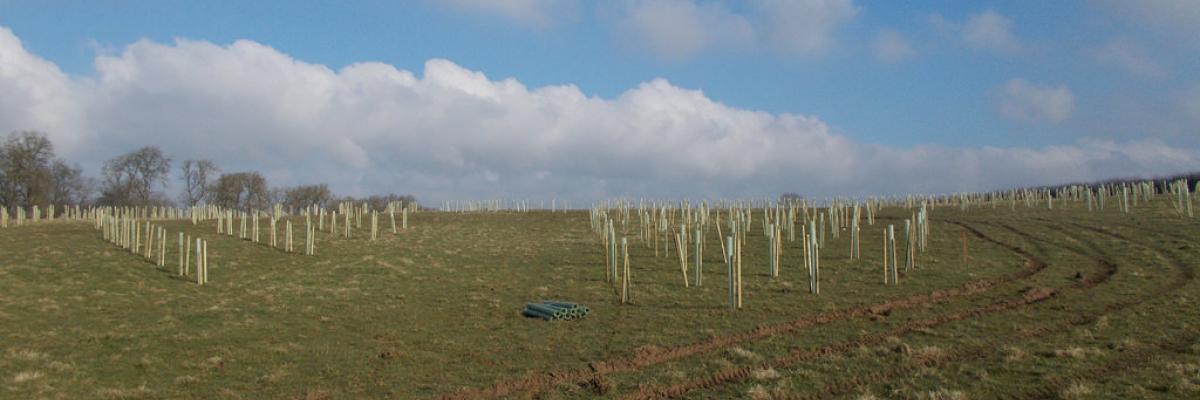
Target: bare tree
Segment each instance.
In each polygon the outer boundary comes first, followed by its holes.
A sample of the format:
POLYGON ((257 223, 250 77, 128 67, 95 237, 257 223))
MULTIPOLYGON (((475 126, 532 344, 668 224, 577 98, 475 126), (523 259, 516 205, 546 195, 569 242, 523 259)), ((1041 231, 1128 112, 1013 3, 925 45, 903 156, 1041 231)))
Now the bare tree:
POLYGON ((69 165, 61 159, 55 159, 50 167, 51 189, 49 196, 50 202, 54 204, 74 204, 79 205, 88 203, 95 186, 94 179, 83 176, 81 167, 77 165, 69 165))
POLYGON ((213 184, 209 178, 219 173, 220 169, 215 163, 210 160, 204 159, 200 160, 188 159, 182 165, 182 169, 185 186, 185 190, 183 194, 183 200, 187 206, 194 206, 200 202, 208 200, 211 198, 213 184))
POLYGON ((365 198, 345 197, 332 200, 336 203, 346 202, 358 204, 367 203, 371 209, 380 210, 385 210, 388 203, 399 202, 401 207, 406 207, 417 204, 415 197, 411 195, 400 195, 392 193, 385 195, 373 195, 365 198))
POLYGON ((283 202, 286 206, 295 209, 301 209, 312 205, 323 206, 327 206, 334 197, 327 184, 315 184, 313 185, 304 185, 286 189, 283 202))
POLYGON ((0 199, 6 204, 25 206, 39 205, 44 207, 50 203, 51 179, 50 163, 54 160, 53 144, 43 133, 35 131, 20 131, 10 134, 0 149, 0 174, 2 174, 0 186, 0 199))
POLYGON ((149 205, 169 203, 168 199, 154 188, 158 185, 166 186, 170 165, 170 158, 164 155, 158 147, 148 146, 109 160, 103 166, 106 183, 101 198, 101 203, 113 205, 149 205))
POLYGON ((221 175, 213 188, 213 203, 223 207, 245 210, 264 209, 270 206, 271 200, 266 180, 257 172, 241 172, 237 173, 229 173, 221 175))

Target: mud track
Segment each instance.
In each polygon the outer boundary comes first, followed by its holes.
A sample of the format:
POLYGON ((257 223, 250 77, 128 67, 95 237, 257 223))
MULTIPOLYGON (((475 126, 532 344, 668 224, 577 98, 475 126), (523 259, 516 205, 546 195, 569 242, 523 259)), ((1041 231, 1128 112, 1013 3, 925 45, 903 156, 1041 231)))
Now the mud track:
MULTIPOLYGON (((874 305, 856 306, 827 312, 777 324, 760 326, 752 330, 714 337, 701 341, 651 352, 637 352, 625 356, 587 363, 586 367, 567 370, 530 373, 523 377, 514 380, 500 381, 487 388, 460 391, 442 396, 443 399, 475 399, 504 397, 519 392, 537 392, 547 390, 564 383, 573 383, 583 387, 594 386, 606 374, 634 371, 653 365, 682 359, 699 354, 707 353, 745 343, 758 341, 846 319, 864 318, 946 301, 956 298, 984 293, 998 285, 1025 279, 1043 270, 1048 266, 1023 248, 998 241, 966 223, 945 220, 939 221, 961 226, 979 238, 1008 250, 1026 260, 1022 269, 1010 274, 966 283, 955 288, 939 290, 889 301, 874 305)), ((1029 304, 1023 299, 1009 303, 998 303, 988 307, 1008 308, 1029 304)), ((944 316, 950 318, 965 319, 971 316, 944 316)), ((1044 300, 1036 297, 1033 302, 1044 300)))
MULTIPOLYGON (((811 399, 826 398, 849 393, 859 387, 884 381, 909 374, 924 368, 939 368, 958 363, 1000 356, 1000 349, 1005 346, 1055 334, 1066 333, 1072 329, 1094 323, 1101 317, 1137 305, 1179 289, 1193 280, 1192 268, 1173 255, 1114 233, 1101 229, 1078 224, 1070 224, 1076 227, 1144 247, 1163 256, 1168 260, 1181 278, 1163 286, 1146 296, 1108 304, 1100 312, 1089 315, 1080 315, 1062 323, 1020 331, 1007 337, 988 340, 981 344, 958 349, 938 357, 918 358, 888 370, 875 372, 839 380, 814 393, 789 397, 796 399, 811 399)), ((1040 399, 1057 397, 1060 389, 1073 380, 1105 378, 1122 369, 1143 364, 1161 351, 1173 351, 1192 345, 1196 340, 1195 333, 1174 336, 1153 346, 1142 347, 1122 354, 1115 359, 1095 368, 1083 371, 1070 372, 1064 375, 1045 379, 1042 384, 1027 391, 1005 397, 1016 399, 1040 399)))
MULTIPOLYGON (((913 321, 887 331, 864 335, 854 339, 812 350, 796 349, 784 356, 753 365, 726 370, 713 375, 665 387, 645 387, 625 397, 629 399, 645 399, 681 397, 693 391, 714 388, 748 379, 758 370, 788 368, 798 363, 836 354, 844 354, 860 347, 877 345, 886 341, 887 337, 900 337, 916 331, 950 323, 1016 309, 1049 299, 1060 292, 1052 289, 1038 288, 1027 291, 1020 298, 1001 300, 989 305, 963 311, 949 313, 918 321, 913 321)), ((974 346, 967 351, 954 352, 945 357, 929 358, 920 358, 895 368, 840 380, 815 393, 796 398, 820 398, 841 394, 865 384, 878 382, 942 363, 983 357, 999 348, 995 342, 974 346)), ((1116 273, 1116 264, 1101 258, 1089 257, 1080 252, 1067 248, 1073 254, 1096 261, 1096 272, 1076 284, 1070 291, 1083 292, 1105 282, 1116 273)), ((1013 245, 1005 244, 985 236, 986 239, 1014 251, 1031 262, 1046 266, 1044 262, 1037 257, 1013 245)), ((1056 245, 1004 224, 996 224, 1032 242, 1056 245)), ((1024 336, 1034 337, 1051 333, 1050 329, 1037 329, 1021 333, 1024 336)), ((948 221, 978 232, 963 223, 948 221)))

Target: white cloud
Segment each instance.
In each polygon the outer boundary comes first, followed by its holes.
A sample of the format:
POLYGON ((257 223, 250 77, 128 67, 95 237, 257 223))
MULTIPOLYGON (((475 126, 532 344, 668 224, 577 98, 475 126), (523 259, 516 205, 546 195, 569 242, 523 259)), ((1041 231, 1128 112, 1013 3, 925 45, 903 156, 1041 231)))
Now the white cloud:
POLYGON ((1196 41, 1194 35, 1200 34, 1200 1, 1190 0, 1139 0, 1135 1, 1121 0, 1094 0, 1091 2, 1099 5, 1118 17, 1126 18, 1143 26, 1148 26, 1162 31, 1181 34, 1194 45, 1196 41))
POLYGON ((911 42, 904 36, 898 32, 890 30, 880 30, 875 36, 872 45, 876 58, 887 63, 896 63, 907 60, 913 57, 916 53, 912 46, 911 42))
POLYGON ((688 0, 646 0, 630 2, 626 5, 623 16, 616 22, 616 29, 623 43, 639 47, 665 59, 678 60, 690 57, 708 48, 751 44, 755 35, 747 18, 730 12, 719 3, 698 3, 688 0))
POLYGON ((756 0, 752 3, 766 18, 765 36, 771 45, 788 54, 811 54, 825 51, 830 45, 836 28, 854 18, 858 11, 851 0, 756 0))
POLYGON ((74 150, 76 145, 73 137, 67 136, 63 133, 77 131, 79 127, 73 124, 79 121, 79 105, 73 95, 70 79, 55 65, 26 51, 20 40, 7 27, 0 27, 0 124, 8 131, 30 129, 46 130, 61 150, 74 150))
POLYGON ((1160 77, 1164 75, 1164 71, 1146 52, 1140 45, 1126 38, 1119 38, 1110 41, 1093 52, 1092 56, 1101 63, 1118 67, 1137 75, 1153 77, 1160 77))
POLYGON ((410 193, 427 202, 467 198, 570 198, 577 204, 609 196, 666 197, 764 197, 791 190, 813 196, 972 190, 1098 178, 1113 175, 1170 173, 1200 165, 1198 153, 1155 142, 1088 142, 1036 149, 1018 148, 951 149, 937 146, 899 148, 859 142, 837 133, 817 117, 738 109, 660 79, 645 82, 613 98, 589 97, 572 85, 528 88, 515 79, 496 80, 446 60, 429 60, 420 75, 379 63, 356 63, 337 70, 297 60, 267 46, 246 40, 224 45, 181 39, 169 44, 141 40, 112 55, 97 57, 95 76, 64 76, 54 65, 26 51, 8 30, 0 30, 0 121, 0 132, 32 128, 49 131, 65 157, 80 161, 94 174, 102 161, 140 146, 158 145, 177 160, 196 157, 212 158, 228 171, 259 170, 275 185, 326 182, 342 194, 410 193))
POLYGON ((1200 121, 1200 86, 1195 86, 1185 93, 1181 102, 1184 112, 1188 115, 1200 121))
POLYGON ((962 40, 969 46, 974 48, 1006 53, 1018 52, 1022 47, 1019 40, 1012 34, 1010 26, 1012 21, 991 9, 969 17, 962 29, 962 40))
POLYGON ((640 47, 663 59, 678 60, 716 49, 752 47, 756 49, 773 49, 784 55, 814 55, 825 51, 832 45, 834 34, 839 27, 855 17, 857 9, 851 0, 754 0, 746 13, 738 13, 726 7, 724 2, 688 0, 626 0, 618 6, 615 28, 622 43, 640 47))
POLYGON ((578 13, 581 6, 580 1, 576 0, 439 0, 438 3, 448 6, 456 10, 491 16, 496 16, 535 28, 539 29, 551 27, 557 25, 563 20, 572 18, 578 13))
POLYGON ((1020 78, 1015 78, 1008 81, 997 93, 997 104, 999 112, 1006 117, 1014 120, 1026 122, 1063 122, 1069 118, 1074 108, 1074 97, 1069 89, 1065 85, 1055 86, 1041 85, 1029 82, 1020 78))

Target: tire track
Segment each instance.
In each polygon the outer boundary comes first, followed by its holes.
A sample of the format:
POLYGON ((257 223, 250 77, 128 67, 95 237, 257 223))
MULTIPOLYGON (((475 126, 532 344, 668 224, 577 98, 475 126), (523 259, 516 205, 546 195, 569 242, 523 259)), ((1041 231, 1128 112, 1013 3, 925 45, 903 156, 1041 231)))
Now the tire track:
MULTIPOLYGON (((887 371, 879 371, 836 382, 825 387, 817 393, 787 397, 795 399, 813 399, 826 398, 848 393, 859 387, 912 373, 924 368, 944 367, 952 364, 984 359, 1000 355, 999 349, 1004 346, 1050 335, 1068 332, 1072 329, 1097 322, 1101 317, 1142 303, 1181 288, 1193 280, 1192 268, 1174 256, 1163 252, 1155 248, 1103 230, 1078 224, 1072 224, 1078 227, 1140 246, 1165 256, 1180 275, 1180 279, 1158 288, 1154 293, 1134 299, 1110 303, 1104 306, 1103 310, 1092 315, 1079 315, 1063 323, 1020 331, 1004 339, 987 340, 982 344, 956 350, 938 357, 919 358, 887 371)), ((1063 383, 1086 376, 1101 377, 1114 369, 1113 365, 1107 365, 1086 373, 1076 373, 1044 384, 1021 394, 1011 396, 1015 399, 1038 399, 1057 397, 1056 389, 1061 388, 1063 383)), ((1135 353, 1128 356, 1130 360, 1114 367, 1149 359, 1153 354, 1135 353)), ((1195 340, 1184 335, 1176 341, 1181 340, 1189 344, 1195 340)))
MULTIPOLYGON (((642 388, 624 398, 629 399, 648 399, 681 397, 695 390, 711 389, 750 378, 756 370, 787 368, 799 363, 826 356, 845 353, 862 346, 871 346, 885 342, 887 338, 903 336, 915 331, 982 316, 1016 309, 1049 299, 1057 294, 1057 290, 1041 288, 1025 292, 1020 298, 1002 300, 983 307, 941 315, 923 320, 911 322, 890 330, 861 336, 856 339, 811 350, 795 349, 785 356, 748 366, 728 369, 710 376, 668 386, 642 388)), ((949 357, 923 358, 887 371, 879 371, 849 379, 844 379, 824 388, 820 392, 802 398, 819 398, 842 393, 870 382, 877 382, 906 374, 918 369, 946 361, 941 358, 954 359, 979 357, 998 348, 990 343, 953 353, 949 357)), ((1116 265, 1106 260, 1097 263, 1098 273, 1090 276, 1095 278, 1081 280, 1072 290, 1080 292, 1086 291, 1108 280, 1116 271, 1116 265)), ((1006 229, 1029 241, 1056 245, 1004 224, 1006 229)), ((1032 262, 1047 265, 1039 258, 1014 246, 996 241, 1000 245, 1014 250, 1032 262)), ((1038 329, 1022 333, 1026 335, 1046 334, 1038 329)), ((963 223, 947 221, 977 231, 963 223)), ((1075 253, 1085 258, 1091 258, 1081 253, 1075 253)))
POLYGON ((1025 279, 1044 270, 1048 265, 1024 249, 999 241, 965 223, 948 220, 937 220, 962 227, 977 237, 1014 253, 1026 260, 1020 270, 1007 275, 965 283, 955 288, 938 290, 872 305, 857 306, 836 310, 773 325, 761 326, 752 330, 708 339, 657 351, 643 351, 624 356, 588 363, 586 368, 533 373, 517 379, 497 382, 487 388, 466 390, 444 395, 442 399, 472 399, 504 397, 520 391, 541 391, 566 383, 574 383, 581 386, 600 388, 603 375, 637 370, 650 366, 760 340, 838 321, 859 318, 864 318, 986 292, 999 285, 1025 279))

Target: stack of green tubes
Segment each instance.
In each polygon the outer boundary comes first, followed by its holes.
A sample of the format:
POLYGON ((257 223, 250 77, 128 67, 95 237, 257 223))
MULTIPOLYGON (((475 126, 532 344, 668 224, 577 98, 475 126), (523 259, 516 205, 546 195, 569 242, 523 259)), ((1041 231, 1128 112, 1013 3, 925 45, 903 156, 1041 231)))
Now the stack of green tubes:
POLYGON ((590 313, 590 309, 584 306, 574 303, 562 301, 548 300, 541 303, 527 303, 522 313, 524 316, 543 319, 544 320, 571 320, 583 318, 590 313))

